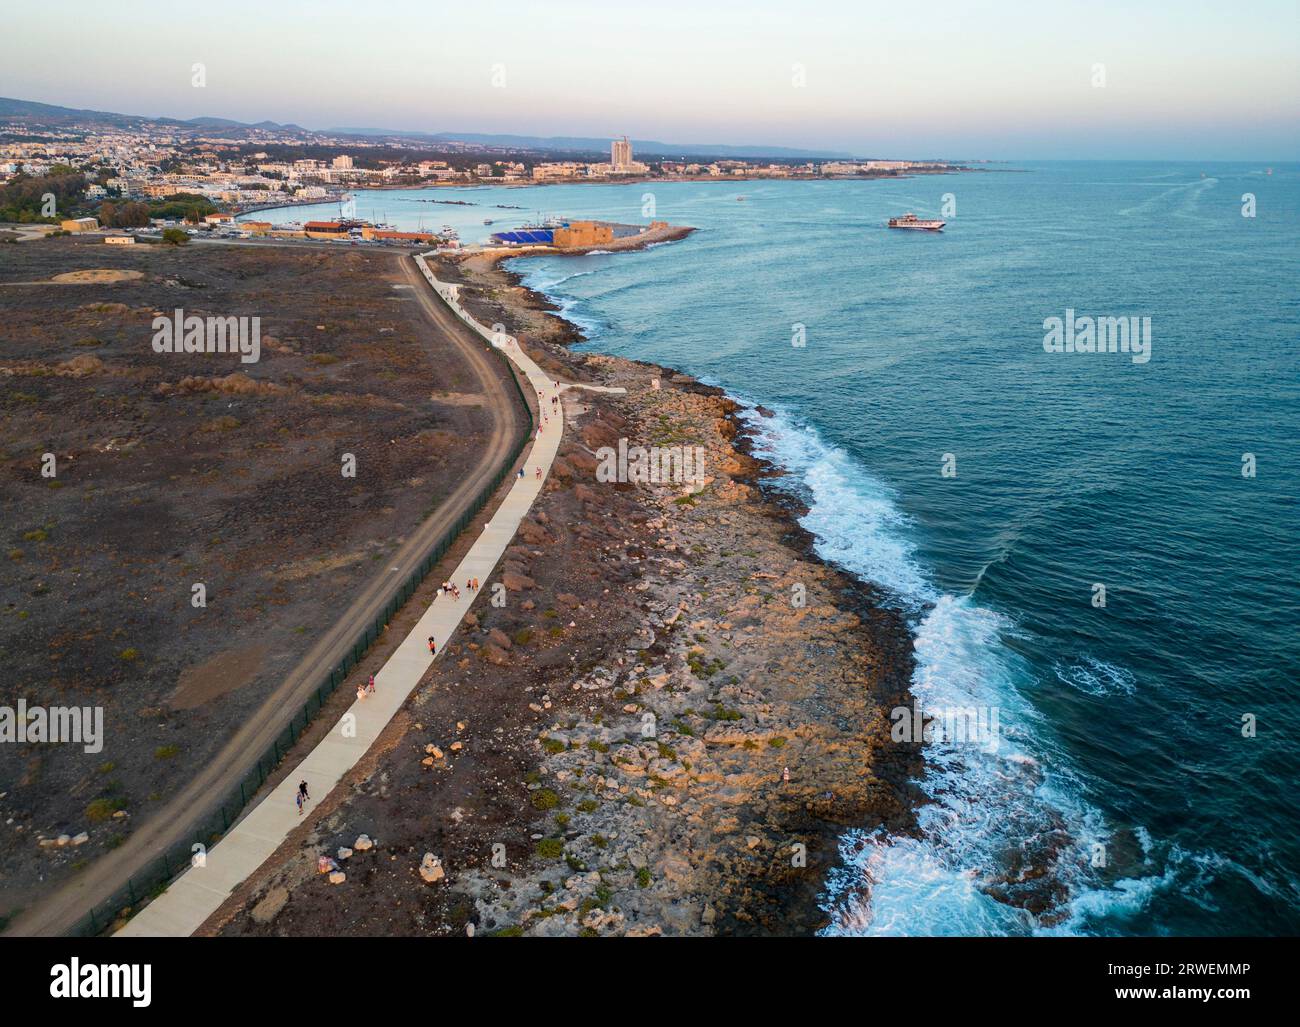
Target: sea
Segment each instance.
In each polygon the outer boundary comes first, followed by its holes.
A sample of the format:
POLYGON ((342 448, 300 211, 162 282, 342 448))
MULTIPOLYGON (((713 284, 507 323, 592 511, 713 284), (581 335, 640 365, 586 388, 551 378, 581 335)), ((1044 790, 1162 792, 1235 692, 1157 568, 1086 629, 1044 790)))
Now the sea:
MULTIPOLYGON (((915 645, 914 704, 932 721, 916 832, 900 837, 868 824, 846 831, 821 895, 830 935, 1297 935, 1300 925, 1300 164, 1022 161, 951 174, 882 180, 732 181, 358 192, 355 214, 406 228, 454 226, 466 242, 549 215, 694 225, 690 238, 633 253, 519 258, 508 264, 584 331, 586 349, 668 365, 723 388, 747 405, 758 452, 788 472, 774 485, 799 495, 820 556, 878 588, 907 621, 915 645), (942 233, 890 231, 886 219, 908 212, 947 221, 942 233), (1121 318, 1140 348, 1090 353, 1094 331, 1118 332, 1121 318)), ((255 216, 288 222, 338 213, 323 205, 255 216)))

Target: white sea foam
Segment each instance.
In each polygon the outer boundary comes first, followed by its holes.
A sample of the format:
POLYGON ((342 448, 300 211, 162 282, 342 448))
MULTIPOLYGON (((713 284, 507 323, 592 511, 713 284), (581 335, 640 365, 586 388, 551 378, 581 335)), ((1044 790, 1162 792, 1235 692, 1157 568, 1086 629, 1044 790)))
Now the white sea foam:
MULTIPOLYGON (((801 523, 815 535, 817 554, 888 590, 913 620, 916 665, 910 688, 922 709, 992 707, 999 709, 1002 737, 996 752, 939 739, 926 745, 927 772, 921 786, 931 800, 919 810, 920 837, 893 837, 878 832, 852 831, 842 839, 843 865, 829 875, 824 905, 832 918, 828 935, 1086 933, 1093 917, 1140 907, 1161 886, 1158 877, 1103 883, 1088 861, 1093 846, 1109 837, 1102 815, 1082 798, 1083 790, 1060 754, 1043 740, 1045 724, 1021 687, 1032 682, 1031 668, 1003 639, 1024 633, 1003 614, 936 588, 916 557, 912 522, 897 506, 895 494, 813 430, 780 414, 765 418, 751 411, 746 420, 755 433, 755 451, 791 473, 781 486, 793 488, 810 509, 801 523), (1062 883, 1068 897, 1043 920, 1025 911, 1025 893, 999 887, 1008 878, 1007 851, 1024 851, 1029 860, 1053 860, 1050 880, 1062 883)), ((1073 673, 1076 688, 1094 680, 1113 690, 1125 687, 1131 675, 1100 661, 1083 661, 1073 673)))
POLYGON ((1132 695, 1136 690, 1136 676, 1127 669, 1090 656, 1085 656, 1074 662, 1057 661, 1053 665, 1053 671, 1059 680, 1077 690, 1096 697, 1119 694, 1132 695))

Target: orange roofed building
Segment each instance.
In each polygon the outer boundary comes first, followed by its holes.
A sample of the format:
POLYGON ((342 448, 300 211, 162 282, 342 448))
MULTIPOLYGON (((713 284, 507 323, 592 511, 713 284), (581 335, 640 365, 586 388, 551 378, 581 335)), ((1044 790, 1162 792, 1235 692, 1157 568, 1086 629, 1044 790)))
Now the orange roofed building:
POLYGON ((308 238, 319 239, 347 239, 349 234, 349 228, 340 222, 324 221, 307 221, 303 227, 303 231, 308 238))

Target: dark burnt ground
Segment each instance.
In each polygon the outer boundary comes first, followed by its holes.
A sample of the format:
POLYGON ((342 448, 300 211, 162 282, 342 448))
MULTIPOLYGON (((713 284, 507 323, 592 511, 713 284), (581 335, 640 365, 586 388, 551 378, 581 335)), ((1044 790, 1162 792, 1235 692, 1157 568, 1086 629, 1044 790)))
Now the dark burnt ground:
POLYGON ((0 915, 7 914, 120 840, 131 819, 108 816, 119 808, 142 817, 226 740, 401 541, 473 464, 492 421, 473 394, 477 381, 456 356, 433 338, 393 253, 208 245, 110 247, 97 240, 60 239, 4 247, 0 270, 0 659, 4 668, 0 704, 104 706, 104 751, 92 755, 73 745, 0 745, 0 915), (261 316, 261 361, 243 365, 236 354, 155 354, 152 317, 177 307, 201 316, 261 316), (14 285, 82 269, 142 270, 137 281, 87 285, 14 285), (38 838, 85 831, 91 840, 77 848, 39 849, 38 838), (56 478, 41 477, 42 453, 57 456, 56 478), (356 478, 340 474, 345 451, 356 455, 356 478), (206 609, 190 605, 195 582, 206 586, 206 609))

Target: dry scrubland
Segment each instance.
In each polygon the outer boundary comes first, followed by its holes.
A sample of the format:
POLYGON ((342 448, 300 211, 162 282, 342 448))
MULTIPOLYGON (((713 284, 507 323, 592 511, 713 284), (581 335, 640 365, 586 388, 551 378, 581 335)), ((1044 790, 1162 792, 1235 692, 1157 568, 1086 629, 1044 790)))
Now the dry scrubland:
POLYGON ((120 840, 245 720, 403 538, 474 463, 491 422, 470 371, 433 336, 394 254, 209 245, 109 247, 98 241, 63 239, 0 247, 0 657, 4 704, 101 705, 106 710, 104 751, 86 755, 79 746, 0 745, 0 916, 10 914, 120 840), (237 355, 158 355, 151 350, 152 317, 178 308, 201 315, 260 315, 262 361, 241 365, 237 355), (76 846, 40 847, 38 839, 85 832, 90 839, 76 846), (52 278, 99 269, 133 274, 83 276, 83 285, 52 278), (57 478, 41 478, 41 456, 57 454, 57 478), (340 474, 342 453, 356 454, 356 479, 340 474), (191 586, 206 585, 207 609, 191 606, 191 586))

